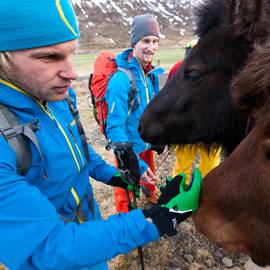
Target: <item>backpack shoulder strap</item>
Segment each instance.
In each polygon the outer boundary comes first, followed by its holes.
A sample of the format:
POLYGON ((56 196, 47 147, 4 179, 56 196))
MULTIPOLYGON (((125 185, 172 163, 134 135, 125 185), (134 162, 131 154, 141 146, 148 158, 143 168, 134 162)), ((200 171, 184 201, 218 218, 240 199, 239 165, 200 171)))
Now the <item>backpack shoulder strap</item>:
POLYGON ((100 122, 98 116, 98 112, 96 106, 96 99, 94 95, 93 91, 91 87, 92 82, 93 78, 93 73, 90 73, 88 80, 88 88, 90 92, 90 94, 87 98, 87 100, 91 99, 91 102, 92 106, 91 106, 95 121, 96 121, 99 126, 100 124, 100 122))
POLYGON ((33 123, 19 124, 19 123, 17 118, 7 106, 0 104, 0 135, 4 136, 4 137, 11 146, 16 153, 16 157, 17 169, 18 173, 22 175, 26 175, 31 165, 32 161, 32 155, 30 147, 29 140, 33 142, 37 148, 42 159, 43 159, 40 148, 39 143, 36 136, 34 132, 39 128, 37 125, 37 119, 33 123))
POLYGON ((72 99, 68 94, 66 98, 66 99, 68 103, 69 108, 73 116, 77 126, 81 140, 84 152, 85 157, 88 163, 90 163, 90 158, 87 141, 85 133, 82 125, 80 119, 79 121, 78 111, 75 107, 74 103, 72 99))
POLYGON ((131 70, 121 67, 117 67, 117 70, 120 71, 124 72, 127 76, 129 78, 131 86, 130 84, 130 87, 131 89, 135 89, 135 80, 133 72, 131 70))
POLYGON ((124 72, 128 77, 130 81, 130 89, 128 99, 128 103, 129 107, 131 106, 132 102, 134 99, 137 94, 138 96, 138 91, 136 87, 135 78, 133 72, 131 70, 123 68, 124 67, 117 67, 117 70, 124 72))

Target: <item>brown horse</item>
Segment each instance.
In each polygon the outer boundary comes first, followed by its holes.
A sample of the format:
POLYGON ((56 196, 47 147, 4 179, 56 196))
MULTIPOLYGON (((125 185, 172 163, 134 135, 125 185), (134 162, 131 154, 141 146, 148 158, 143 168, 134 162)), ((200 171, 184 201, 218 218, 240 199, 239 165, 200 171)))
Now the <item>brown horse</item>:
POLYGON ((254 262, 260 265, 270 265, 270 145, 270 43, 267 46, 257 49, 250 58, 244 70, 234 79, 231 89, 234 103, 239 107, 240 112, 245 118, 249 118, 252 125, 256 125, 249 134, 225 161, 225 162, 208 174, 204 180, 203 185, 199 210, 193 217, 198 230, 204 234, 211 240, 230 251, 242 252, 251 256, 254 262))
POLYGON ((262 266, 270 264, 270 159, 270 119, 262 123, 258 124, 225 161, 218 167, 209 173, 204 179, 200 202, 200 207, 193 217, 197 229, 209 239, 229 251, 234 252, 241 252, 250 256, 255 263, 262 266))
POLYGON ((159 93, 150 103, 142 116, 139 129, 144 140, 153 144, 183 144, 202 143, 208 148, 213 144, 222 144, 229 154, 245 136, 247 121, 239 117, 238 111, 232 105, 229 89, 231 80, 245 65, 247 58, 257 45, 264 43, 269 33, 269 18, 267 14, 268 8, 263 0, 207 0, 197 11, 198 22, 197 27, 198 42, 182 65, 159 93))

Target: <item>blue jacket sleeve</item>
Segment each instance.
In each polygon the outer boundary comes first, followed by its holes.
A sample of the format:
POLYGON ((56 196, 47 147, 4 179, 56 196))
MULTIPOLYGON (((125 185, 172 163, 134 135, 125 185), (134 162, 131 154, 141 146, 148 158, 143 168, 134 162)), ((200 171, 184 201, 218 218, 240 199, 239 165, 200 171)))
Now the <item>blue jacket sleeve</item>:
POLYGON ((99 155, 95 153, 91 146, 89 145, 88 149, 89 149, 90 160, 89 169, 89 173, 90 177, 94 178, 95 180, 100 181, 107 184, 111 178, 116 172, 117 171, 116 168, 110 165, 103 160, 99 155))
POLYGON ((42 194, 38 188, 28 183, 26 178, 21 176, 16 173, 16 158, 14 153, 6 142, 0 137, 1 153, 5 153, 5 155, 0 155, 0 237, 0 260, 11 269, 19 269, 28 264, 32 264, 36 269, 78 269, 89 266, 94 266, 111 258, 121 253, 126 253, 138 246, 142 245, 159 238, 158 232, 155 226, 144 218, 141 210, 136 210, 126 214, 112 216, 105 221, 101 220, 91 221, 78 225, 72 222, 64 223, 59 216, 54 207, 47 198, 42 194), (12 233, 12 241, 9 240, 12 233))
POLYGON ((117 71, 114 75, 109 81, 107 89, 105 98, 108 105, 108 110, 107 123, 106 134, 109 140, 113 142, 128 142, 129 140, 125 132, 125 127, 128 116, 128 97, 130 89, 130 83, 129 79, 125 73, 121 71, 117 71))
MULTIPOLYGON (((114 75, 109 81, 107 89, 105 98, 108 105, 108 111, 106 133, 107 137, 110 141, 115 142, 129 142, 129 139, 125 132, 126 126, 126 122, 129 114, 128 101, 129 94, 130 88, 130 81, 128 77, 124 72, 118 71, 114 75)), ((139 163, 140 170, 140 174, 142 174, 147 170, 148 166, 144 161, 140 159, 138 155, 137 155, 139 163)))
POLYGON ((106 220, 97 220, 84 223, 79 226, 74 223, 63 224, 63 222, 59 222, 50 233, 44 242, 37 248, 32 256, 32 260, 37 268, 42 269, 75 269, 88 266, 94 266, 110 259, 120 254, 125 254, 137 247, 159 238, 158 232, 155 226, 144 218, 142 211, 138 209, 125 214, 114 215, 106 220), (63 244, 65 242, 65 248, 63 244))

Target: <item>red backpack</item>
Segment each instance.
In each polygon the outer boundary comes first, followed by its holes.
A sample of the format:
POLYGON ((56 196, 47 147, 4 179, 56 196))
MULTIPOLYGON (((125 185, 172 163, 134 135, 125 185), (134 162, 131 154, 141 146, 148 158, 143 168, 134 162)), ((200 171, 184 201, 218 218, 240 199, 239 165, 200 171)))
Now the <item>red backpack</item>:
MULTIPOLYGON (((92 74, 90 74, 88 87, 90 91, 92 104, 93 112, 95 119, 99 126, 101 132, 106 136, 105 132, 106 130, 106 123, 108 111, 108 106, 105 99, 105 94, 107 89, 108 81, 117 70, 123 71, 128 77, 130 81, 131 90, 135 90, 135 86, 133 73, 130 70, 118 67, 115 61, 115 57, 116 55, 112 52, 106 51, 102 51, 97 57, 94 64, 94 70, 92 74)), ((129 99, 134 99, 134 91, 130 91, 130 95, 129 99)))

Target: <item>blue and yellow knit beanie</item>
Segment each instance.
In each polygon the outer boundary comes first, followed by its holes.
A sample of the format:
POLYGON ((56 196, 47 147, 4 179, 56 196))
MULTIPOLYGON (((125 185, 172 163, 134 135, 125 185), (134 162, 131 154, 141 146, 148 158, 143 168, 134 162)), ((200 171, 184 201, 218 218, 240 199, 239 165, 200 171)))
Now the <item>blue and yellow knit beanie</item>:
POLYGON ((77 26, 76 19, 73 9, 69 0, 0 0, 0 51, 10 51, 34 48, 51 45, 72 40, 79 38, 79 31, 77 26))

